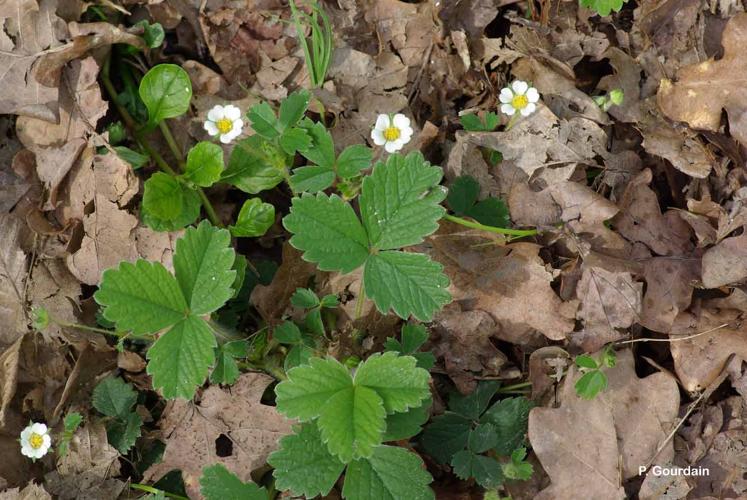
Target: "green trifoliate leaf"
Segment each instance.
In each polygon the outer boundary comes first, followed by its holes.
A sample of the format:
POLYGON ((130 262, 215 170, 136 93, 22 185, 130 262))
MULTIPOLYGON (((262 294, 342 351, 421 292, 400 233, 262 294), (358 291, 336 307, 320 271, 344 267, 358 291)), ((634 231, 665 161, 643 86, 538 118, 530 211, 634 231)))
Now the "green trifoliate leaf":
POLYGON ((464 129, 468 131, 479 132, 491 132, 499 125, 500 120, 497 114, 493 112, 487 112, 482 119, 477 115, 473 113, 460 116, 460 121, 464 129))
POLYGON ((262 102, 251 107, 247 115, 251 123, 252 128, 258 135, 267 139, 273 139, 277 137, 282 133, 282 129, 272 108, 267 102, 262 102))
POLYGON ((245 201, 237 217, 236 224, 229 227, 232 235, 236 237, 257 237, 265 234, 275 221, 275 209, 273 205, 265 202, 258 198, 250 198, 245 201))
POLYGON ((518 448, 511 453, 511 462, 502 464, 503 474, 507 479, 522 480, 527 480, 533 475, 533 465, 525 460, 526 456, 526 448, 522 448, 518 448))
POLYGON ((307 132, 311 139, 311 146, 306 150, 302 150, 301 153, 305 158, 327 171, 331 172, 334 177, 335 151, 332 136, 323 124, 319 122, 313 122, 310 120, 306 119, 300 124, 307 132))
POLYGON ((164 397, 168 399, 178 398, 191 399, 194 395, 196 388, 205 381, 210 367, 215 361, 214 348, 216 344, 214 335, 208 326, 201 318, 194 316, 188 316, 156 341, 146 354, 150 361, 147 367, 147 373, 151 375, 154 388, 161 389, 164 397))
POLYGON ((57 451, 59 456, 62 457, 66 456, 69 450, 69 446, 74 434, 81 424, 83 420, 83 418, 79 412, 71 412, 66 415, 63 420, 63 432, 57 437, 56 442, 57 451))
POLYGON ((181 290, 189 305, 192 314, 201 315, 210 313, 220 308, 234 293, 232 286, 237 273, 232 269, 236 253, 230 245, 230 235, 227 230, 214 227, 207 221, 203 221, 196 228, 192 227, 188 228, 183 237, 177 240, 173 264, 181 290))
POLYGON ((364 145, 356 144, 347 147, 342 151, 337 159, 336 169, 338 174, 341 178, 348 179, 359 175, 361 171, 370 167, 372 156, 372 150, 364 145))
POLYGON ((467 175, 463 175, 456 178, 449 188, 447 198, 447 202, 450 208, 458 215, 465 215, 477 201, 480 189, 478 181, 472 177, 467 175))
POLYGON ((383 433, 385 429, 385 418, 386 412, 381 398, 376 391, 367 387, 357 385, 339 392, 328 400, 318 420, 318 426, 330 452, 345 463, 358 458, 371 456, 375 447, 381 443, 383 433))
POLYGON ((527 430, 528 420, 529 413, 532 407, 532 403, 528 399, 521 397, 505 398, 489 408, 479 421, 483 423, 489 423, 493 425, 497 436, 497 443, 494 450, 500 455, 509 455, 512 451, 520 446, 524 441, 527 430))
POLYGON ((294 198, 290 212, 283 220, 284 227, 294 235, 290 240, 291 245, 304 252, 304 259, 317 264, 320 270, 350 272, 363 264, 369 254, 367 235, 351 206, 335 195, 330 196, 320 193, 315 196, 306 194, 299 198, 294 198))
POLYGON ((499 486, 503 481, 503 477, 501 465, 498 461, 491 457, 475 454, 468 450, 462 450, 455 454, 451 462, 455 474, 460 478, 465 480, 474 477, 479 484, 486 488, 493 488, 499 486))
POLYGON ((208 500, 268 500, 269 497, 266 488, 260 487, 254 483, 245 483, 221 464, 217 464, 203 468, 203 474, 199 481, 202 495, 208 500))
POLYGON ((595 398, 600 392, 606 389, 608 381, 605 373, 598 369, 596 369, 586 373, 579 378, 575 384, 575 389, 578 396, 584 399, 590 400, 595 398))
POLYGON ((283 151, 290 156, 294 155, 298 151, 308 149, 311 144, 311 140, 305 130, 296 127, 285 130, 280 138, 279 143, 283 151))
POLYGON ((386 430, 382 440, 383 442, 396 441, 409 438, 421 432, 423 426, 429 419, 432 402, 431 398, 428 398, 418 407, 410 409, 403 413, 394 413, 387 416, 386 421, 386 430))
POLYGON ((143 38, 149 48, 157 48, 162 44, 165 37, 164 29, 160 23, 155 23, 151 24, 146 20, 141 20, 135 24, 135 27, 143 27, 143 38))
POLYGON ((108 320, 114 322, 120 331, 132 331, 136 336, 156 332, 178 322, 188 314, 188 306, 176 280, 162 264, 149 262, 141 259, 135 263, 123 262, 117 267, 104 271, 99 289, 94 295, 96 302, 105 307, 103 315, 108 320))
POLYGON ((199 186, 206 187, 210 187, 220 179, 224 168, 223 150, 219 145, 209 142, 203 141, 198 143, 188 152, 185 170, 184 178, 199 186))
POLYGON ((144 222, 155 231, 172 231, 180 229, 193 222, 199 216, 201 203, 198 194, 185 186, 175 178, 167 174, 159 172, 152 175, 145 183, 141 214, 144 222))
POLYGON ((112 417, 125 418, 131 411, 137 400, 138 395, 131 385, 116 377, 107 377, 98 384, 93 391, 92 404, 96 410, 105 415, 112 417))
POLYGON ((148 71, 140 82, 139 95, 148 110, 149 117, 148 122, 151 126, 156 125, 164 119, 180 116, 186 112, 189 108, 192 92, 190 79, 185 70, 175 64, 159 64, 148 71))
POLYGON ((402 342, 392 337, 387 338, 385 345, 386 350, 401 353, 399 354, 413 356, 418 362, 419 367, 428 370, 435 364, 435 356, 430 352, 416 352, 424 344, 428 337, 428 333, 426 329, 423 325, 403 325, 401 336, 402 342))
POLYGON ((309 289, 303 288, 298 288, 294 293, 291 298, 291 302, 294 306, 307 309, 310 309, 320 305, 319 299, 313 291, 309 289))
POLYGON ((608 16, 612 11, 619 12, 626 0, 580 0, 580 4, 581 6, 592 10, 601 16, 608 16))
POLYGON ((271 189, 280 183, 284 178, 286 167, 286 157, 282 150, 258 135, 254 135, 238 142, 232 151, 227 168, 223 173, 221 180, 234 186, 247 193, 256 194, 264 190, 271 189))
POLYGON ((588 355, 580 355, 575 357, 575 363, 579 368, 594 369, 599 368, 599 364, 592 356, 588 355))
POLYGON ((302 344, 295 344, 288 352, 284 361, 284 368, 286 372, 292 368, 303 364, 307 364, 314 354, 314 351, 310 348, 302 344))
POLYGON ((449 399, 449 409, 454 412, 463 416, 468 419, 477 420, 485 411, 500 385, 498 381, 482 381, 472 393, 466 396, 458 393, 452 393, 449 399))
POLYGON ((468 448, 475 453, 482 453, 492 448, 497 444, 498 438, 496 428, 490 423, 481 423, 472 430, 468 439, 468 448))
POLYGON ((390 155, 385 164, 379 162, 374 168, 372 174, 363 180, 360 202, 362 219, 370 240, 370 245, 380 250, 395 249, 420 243, 424 237, 438 230, 438 221, 446 211, 440 204, 446 196, 445 190, 439 184, 443 173, 440 167, 431 166, 423 157, 421 153, 416 151, 404 157, 398 154, 390 155))
POLYGON ((286 321, 274 328, 273 337, 277 342, 284 344, 294 344, 299 343, 302 339, 302 335, 300 330, 296 324, 291 321, 286 321))
POLYGON ((495 227, 507 227, 510 222, 508 207, 504 201, 498 198, 491 197, 478 202, 468 211, 466 215, 476 220, 482 224, 495 227))
POLYGON ((279 111, 279 121, 281 126, 286 129, 297 124, 305 114, 308 107, 311 95, 307 90, 301 89, 292 93, 285 99, 281 103, 279 111))
POLYGON ((292 188, 297 192, 306 192, 315 193, 323 190, 329 187, 334 183, 335 177, 335 172, 331 169, 325 167, 315 166, 297 167, 293 172, 290 181, 292 188))
POLYGON ((442 272, 443 267, 423 254, 387 251, 372 255, 366 261, 364 271, 364 284, 367 295, 374 301, 379 311, 386 314, 391 308, 401 318, 414 317, 421 321, 430 321, 435 312, 451 301, 451 296, 447 290, 450 281, 442 272))
POLYGON ((276 481, 276 487, 282 491, 288 490, 295 496, 303 496, 307 498, 312 498, 319 495, 325 496, 329 493, 342 472, 345 465, 330 453, 322 440, 320 432, 315 423, 308 423, 297 427, 295 433, 284 437, 280 441, 279 449, 271 454, 268 459, 268 463, 275 468, 273 475, 276 481))
POLYGON ((387 446, 379 446, 374 451, 371 457, 355 461, 349 464, 346 474, 343 490, 343 497, 352 500, 430 500, 435 498, 434 493, 428 486, 432 478, 425 468, 419 456, 402 448, 387 446))
POLYGON ((471 420, 452 412, 445 412, 444 414, 433 418, 431 423, 426 427, 421 442, 426 452, 439 462, 443 464, 449 463, 453 455, 467 447, 472 424, 471 420))
POLYGON ((338 306, 339 302, 337 295, 333 294, 329 294, 322 297, 320 302, 321 306, 325 308, 333 308, 338 306))
POLYGON ((141 416, 137 413, 133 411, 122 418, 113 420, 107 424, 107 435, 109 443, 123 455, 127 454, 130 449, 135 445, 137 439, 141 434, 141 427, 143 423, 141 416))
POLYGON ((316 418, 321 414, 328 400, 339 392, 352 388, 353 380, 347 368, 337 361, 331 358, 326 359, 312 358, 309 364, 292 369, 287 373, 288 379, 280 383, 276 388, 276 402, 278 410, 289 418, 296 418, 303 422, 316 418))
POLYGON ((149 156, 133 150, 125 146, 115 146, 114 149, 118 156, 123 160, 130 164, 134 171, 148 164, 150 160, 149 156))
POLYGON ((363 385, 376 391, 383 401, 384 407, 387 413, 403 412, 410 408, 417 407, 430 396, 429 382, 430 378, 428 371, 417 367, 417 360, 410 356, 399 356, 393 352, 388 352, 381 354, 374 354, 358 367, 355 376, 355 385, 363 385))

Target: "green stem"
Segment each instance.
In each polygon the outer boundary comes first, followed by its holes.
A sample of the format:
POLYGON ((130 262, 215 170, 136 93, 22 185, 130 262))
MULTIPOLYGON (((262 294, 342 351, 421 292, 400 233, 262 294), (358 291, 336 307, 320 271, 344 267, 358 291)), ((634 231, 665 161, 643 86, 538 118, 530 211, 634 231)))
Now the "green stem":
POLYGON ((142 491, 153 494, 163 493, 167 497, 176 499, 181 500, 189 500, 189 498, 179 495, 168 492, 157 488, 142 484, 136 483, 131 483, 129 488, 142 491))
POLYGON ((356 320, 360 318, 362 314, 363 306, 364 301, 365 303, 366 295, 365 288, 364 284, 363 277, 361 277, 360 282, 360 288, 358 296, 356 299, 355 312, 355 318, 356 320))
POLYGON ((518 237, 534 236, 538 234, 537 229, 526 230, 503 228, 484 225, 477 222, 470 221, 447 213, 443 218, 452 222, 471 228, 490 232, 518 237))
POLYGON ((502 387, 498 389, 497 393, 502 393, 514 391, 518 389, 521 389, 526 387, 530 387, 532 386, 532 382, 521 382, 523 383, 519 383, 502 387))
POLYGON ((181 150, 178 145, 172 133, 171 132, 166 120, 162 120, 159 124, 159 128, 165 139, 170 149, 174 155, 178 163, 181 164, 184 162, 184 157, 181 150))
POLYGON ((122 333, 114 331, 75 323, 70 323, 62 321, 56 319, 49 315, 49 321, 58 325, 59 326, 67 328, 71 328, 88 331, 110 335, 119 338, 123 337, 127 335, 127 333, 122 333))

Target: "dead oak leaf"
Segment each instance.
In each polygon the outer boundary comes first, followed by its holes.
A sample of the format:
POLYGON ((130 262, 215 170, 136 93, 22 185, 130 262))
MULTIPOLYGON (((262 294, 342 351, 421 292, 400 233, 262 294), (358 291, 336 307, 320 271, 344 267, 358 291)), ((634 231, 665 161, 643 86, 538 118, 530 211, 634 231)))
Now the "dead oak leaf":
POLYGON ((4 325, 0 331, 0 352, 5 347, 12 344, 26 331, 25 300, 25 287, 27 267, 26 256, 20 244, 24 224, 13 215, 0 214, 0 266, 0 324, 4 325))
POLYGON ((743 235, 726 238, 704 252, 702 260, 702 276, 703 286, 707 288, 715 288, 744 281, 747 277, 747 235, 743 235))
POLYGON ((643 300, 639 324, 651 330, 664 333, 669 332, 678 314, 690 307, 694 285, 700 276, 700 260, 696 257, 678 256, 674 257, 654 257, 644 262, 643 273, 646 284, 646 290, 643 300))
POLYGON ((60 40, 67 37, 67 29, 63 20, 55 14, 57 3, 52 0, 10 0, 0 4, 0 43, 0 86, 6 90, 0 98, 0 114, 16 114, 28 116, 52 122, 57 120, 58 88, 43 85, 37 81, 36 74, 39 67, 35 64, 41 55, 61 45, 60 40))
POLYGON ((150 467, 144 474, 146 480, 154 480, 175 469, 181 470, 187 492, 191 498, 201 498, 199 480, 204 466, 220 463, 245 481, 249 480, 251 472, 264 464, 268 455, 275 449, 280 438, 291 431, 291 423, 279 414, 274 407, 259 403, 263 393, 273 379, 261 373, 247 373, 242 375, 234 385, 227 389, 222 389, 218 386, 211 386, 205 391, 199 404, 180 400, 169 402, 160 423, 165 438, 166 448, 161 462, 150 467), (216 440, 222 436, 229 439, 232 444, 232 453, 227 456, 219 456, 216 449, 216 440))
POLYGON ((747 90, 744 75, 747 71, 747 61, 744 57, 744 47, 747 42, 747 13, 738 13, 731 18, 727 24, 722 36, 724 55, 720 60, 713 59, 681 68, 674 83, 667 79, 662 80, 657 96, 658 106, 671 120, 687 122, 692 128, 719 131, 722 109, 726 109, 729 119, 729 130, 732 136, 744 145, 747 145, 747 90))
POLYGON ((595 352, 608 343, 619 339, 625 334, 619 330, 627 328, 640 318, 643 283, 635 282, 631 274, 627 272, 611 272, 601 267, 585 266, 576 290, 580 305, 577 315, 584 323, 584 330, 577 340, 586 352, 595 352))
POLYGON ((461 227, 450 223, 443 223, 439 231, 428 239, 433 248, 427 249, 435 260, 443 264, 445 272, 451 280, 450 291, 455 301, 460 303, 463 310, 481 310, 490 314, 496 323, 494 335, 506 341, 524 344, 531 341, 535 329, 552 340, 563 340, 573 330, 577 303, 573 301, 565 302, 560 299, 552 288, 555 273, 548 269, 538 254, 540 246, 529 243, 518 243, 500 247, 485 244, 485 239, 472 234, 465 234, 461 227))

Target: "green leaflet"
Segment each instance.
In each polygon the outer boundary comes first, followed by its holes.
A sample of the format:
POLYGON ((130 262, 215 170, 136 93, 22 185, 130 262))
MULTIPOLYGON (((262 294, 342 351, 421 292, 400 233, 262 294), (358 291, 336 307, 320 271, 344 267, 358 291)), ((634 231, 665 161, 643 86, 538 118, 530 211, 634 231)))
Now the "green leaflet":
POLYGON ((496 227, 507 227, 510 223, 508 208, 504 202, 498 198, 487 198, 478 202, 478 197, 480 189, 479 183, 473 177, 465 175, 456 178, 450 187, 447 199, 447 203, 456 214, 460 216, 467 216, 472 218, 483 224, 496 227))
POLYGON ((434 493, 428 486, 432 478, 425 468, 419 456, 402 448, 387 446, 379 446, 374 451, 371 457, 351 462, 347 468, 343 491, 343 497, 347 499, 360 500, 429 500, 435 498, 434 493))
POLYGON ((119 331, 131 331, 136 335, 153 334, 168 328, 151 347, 147 354, 149 360, 147 371, 153 378, 154 388, 161 389, 165 398, 192 398, 196 388, 204 382, 210 367, 214 364, 216 341, 212 330, 201 316, 217 310, 232 296, 236 273, 233 269, 235 254, 231 246, 228 230, 214 228, 206 220, 196 228, 189 228, 177 243, 174 257, 175 277, 160 264, 139 260, 134 264, 123 262, 117 267, 104 272, 99 289, 94 295, 95 300, 104 308, 103 317, 114 323, 119 331))
POLYGON ((209 187, 219 180, 224 168, 223 149, 218 145, 210 142, 202 141, 193 146, 188 153, 185 168, 184 178, 201 187, 209 187))
POLYGON ((340 271, 346 274, 361 266, 369 255, 366 233, 351 206, 336 195, 329 196, 320 192, 315 196, 305 193, 299 198, 293 198, 290 214, 283 219, 284 227, 293 234, 290 243, 295 247, 305 251, 304 259, 318 264, 319 269, 326 271, 340 271))
POLYGON ((139 94, 148 111, 148 122, 151 127, 165 119, 180 116, 188 110, 192 94, 191 82, 187 73, 179 66, 172 64, 159 64, 148 71, 142 79, 139 88, 139 94))
POLYGON ((171 231, 180 229, 195 221, 199 215, 201 203, 198 194, 184 185, 182 181, 170 175, 160 172, 156 172, 145 182, 141 214, 143 219, 148 226, 157 231, 171 231))
POLYGON ((254 130, 259 137, 278 145, 289 155, 294 155, 297 151, 307 149, 311 143, 311 139, 303 128, 296 128, 295 126, 305 114, 309 104, 310 93, 303 89, 290 94, 281 104, 278 118, 268 103, 262 102, 252 107, 248 113, 248 117, 254 130))
POLYGON ((345 467, 346 466, 330 453, 322 440, 320 432, 315 423, 307 423, 296 427, 295 433, 282 438, 278 449, 269 456, 268 463, 275 468, 273 475, 276 480, 276 487, 281 491, 290 490, 293 495, 312 498, 318 495, 324 496, 329 493, 345 467))
POLYGON ((204 467, 202 476, 199 480, 202 494, 206 500, 267 500, 269 497, 266 488, 260 487, 254 483, 245 483, 221 464, 215 464, 215 465, 204 467))
POLYGON ((580 4, 581 6, 592 10, 601 16, 608 16, 612 11, 619 12, 626 0, 580 0, 580 4))
POLYGON ((503 475, 501 465, 496 459, 488 456, 479 455, 468 450, 462 450, 455 454, 451 462, 455 474, 460 478, 465 480, 474 477, 479 484, 486 488, 493 488, 503 483, 503 475))
POLYGON ((106 416, 124 418, 129 413, 137 400, 137 393, 130 384, 117 377, 107 377, 98 384, 93 391, 92 402, 95 409, 106 416))
POLYGON ((421 432, 423 426, 428 420, 430 416, 430 408, 432 404, 432 400, 428 398, 418 407, 412 408, 405 412, 387 415, 386 422, 386 430, 382 440, 383 442, 396 441, 409 438, 421 432))
POLYGON ((275 209, 273 205, 263 202, 258 198, 250 198, 245 201, 240 211, 235 224, 229 227, 232 235, 236 237, 252 237, 261 236, 265 234, 275 221, 275 209))
POLYGON ((227 168, 222 174, 221 181, 235 186, 246 193, 256 194, 264 190, 271 189, 283 181, 286 171, 286 160, 285 153, 276 146, 259 135, 254 135, 240 141, 233 148, 227 168))
POLYGON ((107 435, 109 443, 122 454, 125 455, 135 444, 137 439, 141 434, 141 427, 143 423, 142 418, 139 414, 133 411, 128 414, 122 419, 115 419, 107 424, 107 435))

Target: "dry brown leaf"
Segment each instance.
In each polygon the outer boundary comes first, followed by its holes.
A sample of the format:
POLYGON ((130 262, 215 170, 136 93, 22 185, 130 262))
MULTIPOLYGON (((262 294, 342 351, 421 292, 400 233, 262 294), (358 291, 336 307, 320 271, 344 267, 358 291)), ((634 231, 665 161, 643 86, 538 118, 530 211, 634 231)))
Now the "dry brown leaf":
MULTIPOLYGON (((687 497, 688 493, 693 487, 689 485, 685 476, 674 476, 659 474, 655 474, 653 470, 649 470, 644 480, 638 493, 639 500, 679 500, 687 497)), ((664 464, 665 467, 671 467, 673 464, 664 464)))
POLYGON ((706 178, 711 171, 714 161, 711 155, 693 133, 668 124, 663 120, 653 120, 652 123, 639 124, 644 139, 642 144, 648 153, 669 160, 676 169, 695 178, 706 178))
POLYGON ((14 343, 26 330, 25 300, 25 288, 27 267, 26 256, 21 247, 20 240, 24 224, 13 215, 0 214, 0 266, 0 326, 0 353, 4 347, 14 343))
POLYGON ((679 394, 676 381, 667 374, 659 373, 640 379, 636 376, 633 356, 630 350, 619 351, 616 366, 607 370, 609 387, 593 400, 584 400, 576 395, 574 385, 579 375, 574 368, 567 377, 562 389, 562 404, 560 408, 535 408, 529 414, 529 437, 532 447, 553 482, 535 498, 545 499, 568 498, 596 498, 603 499, 626 498, 619 479, 635 477, 638 473, 638 467, 649 462, 664 463, 672 459, 674 451, 671 441, 654 457, 675 424, 679 407, 679 394))
POLYGON ((729 117, 729 132, 743 145, 747 145, 747 88, 744 84, 744 75, 747 70, 747 60, 743 57, 744 47, 747 42, 747 13, 738 13, 729 20, 723 33, 721 42, 724 48, 724 56, 718 60, 712 59, 680 69, 677 73, 677 82, 663 79, 657 97, 657 101, 663 113, 673 120, 686 122, 693 128, 717 132, 720 126, 722 110, 725 109, 729 117))
POLYGON ((494 335, 509 342, 525 344, 533 342, 535 329, 551 340, 564 340, 573 329, 577 305, 575 301, 563 302, 552 289, 554 270, 549 270, 538 254, 541 247, 530 243, 518 243, 500 247, 486 244, 485 238, 462 230, 461 226, 443 223, 440 230, 428 239, 433 246, 430 251, 434 259, 444 265, 444 270, 451 280, 450 291, 455 301, 460 303, 464 311, 481 310, 490 314, 496 323, 494 335))
POLYGON ((747 326, 740 320, 742 312, 728 309, 711 309, 704 307, 698 313, 682 312, 675 320, 670 332, 670 347, 677 375, 685 389, 691 392, 704 389, 719 376, 730 356, 734 354, 743 359, 747 359, 747 326), (680 337, 688 336, 700 334, 689 340, 676 340, 680 337))
POLYGON ((747 235, 743 235, 726 238, 705 252, 702 259, 702 276, 703 286, 707 288, 715 288, 744 281, 747 277, 747 235))
POLYGON ((700 278, 700 260, 696 257, 686 257, 655 257, 645 262, 643 271, 646 284, 646 292, 643 299, 643 305, 639 322, 643 326, 651 330, 664 333, 669 332, 677 315, 690 306, 694 283, 700 278))
POLYGON ((652 179, 652 174, 649 169, 645 169, 630 182, 620 202, 620 213, 613 219, 612 224, 625 238, 632 242, 642 242, 658 255, 683 255, 691 253, 693 246, 690 240, 690 228, 679 216, 676 211, 670 210, 662 214, 656 194, 648 186, 652 179))
POLYGON ((0 500, 51 500, 52 498, 50 494, 46 491, 42 485, 31 482, 30 481, 23 489, 17 488, 9 489, 0 493, 0 500))
MULTIPOLYGON (((81 292, 80 283, 68 270, 60 259, 44 259, 38 261, 31 273, 28 291, 29 299, 34 306, 46 309, 52 317, 60 321, 70 323, 77 323, 76 309, 78 305, 81 292)), ((63 337, 62 327, 50 321, 49 326, 42 331, 42 335, 48 339, 63 337)))
POLYGON ((44 483, 47 490, 62 500, 98 500, 104 498, 117 498, 126 486, 124 482, 111 478, 119 474, 120 467, 118 459, 119 453, 108 443, 106 430, 103 423, 87 423, 77 430, 70 443, 68 453, 58 460, 56 470, 46 474, 44 483))
POLYGON ((7 420, 10 405, 16 392, 17 386, 18 370, 20 355, 20 348, 24 338, 21 337, 11 346, 4 350, 0 356, 0 430, 4 430, 8 423, 7 420))
POLYGON ((364 15, 366 21, 374 25, 381 45, 385 46, 390 43, 407 67, 420 67, 423 63, 423 56, 439 34, 439 28, 434 21, 434 5, 429 2, 418 4, 411 4, 395 0, 366 0, 368 5, 364 15))
POLYGON ((183 400, 169 401, 160 422, 166 442, 166 448, 161 462, 150 467, 144 474, 146 480, 154 480, 175 469, 180 469, 187 493, 193 498, 201 498, 199 480, 204 466, 220 463, 244 481, 250 480, 250 475, 253 470, 265 464, 267 456, 275 449, 280 438, 291 431, 291 423, 278 413, 274 407, 263 405, 260 400, 267 386, 274 379, 261 373, 247 373, 242 375, 234 385, 227 389, 222 389, 218 386, 211 386, 203 394, 201 402, 197 405, 183 400), (232 442, 232 453, 226 457, 217 454, 216 441, 221 435, 232 442))
POLYGON ((624 272, 611 272, 601 267, 584 266, 582 276, 576 288, 576 294, 581 304, 576 317, 584 321, 584 331, 574 335, 574 340, 581 345, 585 352, 595 352, 600 349, 606 344, 622 338, 626 333, 619 330, 627 328, 639 319, 641 308, 641 299, 643 284, 634 280, 630 273, 624 272))
POLYGON ((0 114, 19 114, 53 122, 57 120, 58 96, 58 88, 41 85, 36 78, 39 66, 35 64, 43 53, 55 50, 60 44, 60 40, 67 38, 67 29, 63 20, 55 15, 56 1, 43 0, 39 3, 35 0, 9 0, 0 4, 0 25, 5 27, 0 32, 0 86, 6 90, 0 98, 0 114))

